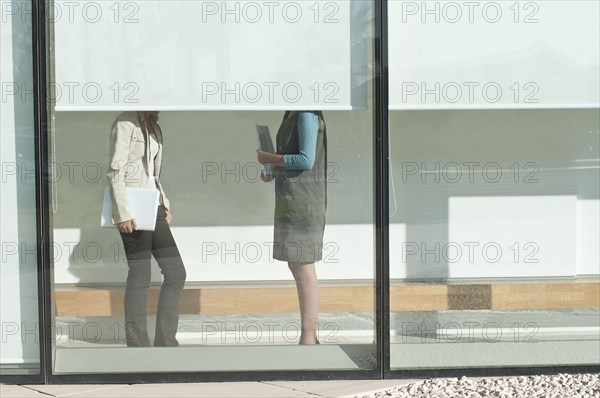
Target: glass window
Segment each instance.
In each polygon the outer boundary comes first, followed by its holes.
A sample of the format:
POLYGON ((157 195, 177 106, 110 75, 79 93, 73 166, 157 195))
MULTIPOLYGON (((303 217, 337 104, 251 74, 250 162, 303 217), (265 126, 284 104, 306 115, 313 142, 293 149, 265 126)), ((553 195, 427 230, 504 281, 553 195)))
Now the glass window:
POLYGON ((53 130, 53 265, 57 334, 54 346, 54 374, 282 370, 359 370, 376 368, 374 309, 373 187, 372 8, 371 1, 259 2, 166 1, 117 3, 56 1, 49 3, 52 47, 53 130), (131 197, 134 187, 160 191, 155 231, 130 230, 136 200, 131 197), (259 141, 257 131, 268 131, 277 154, 256 152, 259 141), (121 230, 99 226, 106 191, 111 209, 107 217, 121 230), (260 162, 269 164, 270 175, 260 162))
POLYGON ((598 270, 599 131, 598 56, 598 3, 589 1, 507 2, 390 2, 390 172, 391 198, 390 233, 391 369, 494 367, 597 364, 600 359, 599 343, 598 270))
POLYGON ((27 2, 15 2, 1 1, 0 6, 0 42, 0 78, 1 82, 0 121, 0 160, 2 180, 0 186, 1 247, 0 290, 2 296, 0 314, 1 337, 0 346, 0 375, 36 374, 40 372, 39 343, 40 331, 38 313, 36 218, 34 139, 32 33, 31 4, 27 2))

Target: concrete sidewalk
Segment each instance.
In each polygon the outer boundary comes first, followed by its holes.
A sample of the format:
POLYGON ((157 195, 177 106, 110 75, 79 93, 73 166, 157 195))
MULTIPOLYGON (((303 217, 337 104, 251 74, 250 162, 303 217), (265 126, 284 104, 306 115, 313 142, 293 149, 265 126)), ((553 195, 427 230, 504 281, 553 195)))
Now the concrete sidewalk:
POLYGON ((0 397, 5 398, 30 397, 163 397, 235 398, 242 397, 262 397, 285 398, 310 397, 314 398, 323 397, 348 397, 361 396, 395 386, 408 384, 422 380, 336 380, 332 381, 282 381, 248 382, 200 383, 110 385, 0 385, 0 397))

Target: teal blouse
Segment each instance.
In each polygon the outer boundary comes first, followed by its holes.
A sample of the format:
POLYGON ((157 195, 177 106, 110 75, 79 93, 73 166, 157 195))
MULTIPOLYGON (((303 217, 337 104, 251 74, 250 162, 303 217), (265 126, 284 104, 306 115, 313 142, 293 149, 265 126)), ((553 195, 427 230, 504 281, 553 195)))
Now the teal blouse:
POLYGON ((288 170, 310 170, 314 165, 316 154, 316 147, 319 125, 319 118, 315 112, 301 111, 298 116, 297 122, 299 150, 299 154, 284 154, 283 156, 284 168, 288 170))

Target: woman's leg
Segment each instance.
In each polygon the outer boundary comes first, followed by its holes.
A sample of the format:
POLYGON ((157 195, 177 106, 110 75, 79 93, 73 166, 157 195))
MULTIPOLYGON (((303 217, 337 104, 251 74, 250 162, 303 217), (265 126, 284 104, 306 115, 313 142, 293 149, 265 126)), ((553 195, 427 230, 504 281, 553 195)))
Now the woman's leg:
POLYGON ((160 292, 157 311, 156 328, 154 346, 178 346, 176 335, 178 327, 180 300, 181 293, 183 289, 186 277, 186 271, 177 246, 169 227, 164 217, 164 213, 162 207, 158 211, 156 226, 153 234, 152 245, 152 253, 156 260, 163 276, 163 281, 160 292))
POLYGON ((124 300, 126 341, 128 347, 146 347, 151 346, 148 335, 147 326, 147 319, 146 300, 147 292, 151 279, 151 250, 152 232, 148 231, 135 231, 129 234, 121 233, 121 237, 123 242, 128 264, 128 274, 124 300))
POLYGON ((317 335, 317 324, 319 308, 319 288, 316 274, 315 263, 299 263, 289 262, 288 265, 292 273, 296 283, 298 294, 301 319, 301 331, 300 344, 318 344, 317 335))

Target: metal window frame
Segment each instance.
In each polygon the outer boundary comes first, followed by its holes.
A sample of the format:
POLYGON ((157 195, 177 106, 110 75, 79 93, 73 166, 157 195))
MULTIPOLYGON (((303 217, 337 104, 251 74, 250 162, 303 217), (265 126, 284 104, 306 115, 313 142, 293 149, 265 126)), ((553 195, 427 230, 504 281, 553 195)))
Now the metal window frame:
POLYGON ((39 374, 8 374, 0 375, 0 383, 11 384, 40 384, 47 383, 51 368, 47 356, 47 343, 45 330, 49 322, 47 294, 48 268, 49 241, 45 232, 49 230, 47 213, 48 195, 48 184, 43 182, 47 179, 47 167, 44 161, 47 157, 46 107, 46 101, 45 34, 44 1, 31 0, 32 12, 32 41, 34 100, 34 142, 35 164, 36 228, 36 240, 38 303, 38 320, 40 333, 38 337, 40 364, 39 362, 39 374))
POLYGON ((374 267, 376 348, 377 368, 370 370, 307 371, 253 371, 153 373, 85 374, 57 375, 52 373, 52 349, 50 328, 52 320, 52 268, 49 245, 52 239, 52 231, 50 227, 49 162, 48 144, 49 126, 48 121, 47 64, 47 9, 45 0, 31 0, 33 32, 35 142, 36 179, 38 287, 38 302, 40 329, 40 373, 33 375, 0 375, 0 382, 10 384, 125 383, 192 382, 286 380, 398 379, 409 378, 506 376, 567 373, 600 372, 600 365, 524 367, 492 367, 449 369, 390 369, 389 249, 389 207, 388 154, 389 144, 388 107, 389 103, 388 54, 388 0, 373 0, 374 18, 374 110, 373 114, 374 182, 374 220, 375 262, 374 267))
MULTIPOLYGON (((35 19, 34 46, 35 80, 37 98, 35 102, 36 124, 36 166, 38 171, 36 175, 38 218, 38 240, 39 300, 41 325, 40 329, 41 375, 27 379, 27 383, 66 384, 100 383, 105 384, 175 382, 257 381, 262 380, 308 380, 381 379, 384 373, 381 356, 385 350, 382 338, 385 334, 381 327, 376 327, 377 366, 373 369, 343 370, 289 370, 188 372, 162 372, 142 373, 136 372, 113 374, 52 374, 53 356, 50 331, 50 326, 52 319, 52 265, 50 259, 49 247, 52 237, 52 231, 50 223, 50 197, 48 167, 49 161, 48 145, 49 127, 48 118, 49 112, 47 98, 47 33, 46 0, 32 0, 36 5, 33 11, 35 19)), ((376 260, 374 281, 376 293, 375 325, 381 325, 384 313, 379 306, 378 293, 380 284, 376 284, 382 265, 376 260)), ((381 118, 380 112, 376 112, 374 123, 374 143, 381 141, 382 129, 378 128, 381 118)), ((379 1, 373 0, 375 16, 375 31, 379 29, 381 10, 379 1)), ((374 186, 380 187, 385 178, 378 172, 374 186)), ((374 98, 374 109, 382 109, 377 92, 374 98)), ((381 250, 376 249, 376 259, 380 258, 381 250)), ((379 233, 376 233, 376 244, 379 248, 379 233)), ((10 381, 26 380, 16 376, 10 381)), ((376 206, 375 213, 388 214, 382 213, 376 206)), ((379 225, 376 230, 382 230, 379 225)), ((374 194, 377 198, 382 195, 374 194)))

